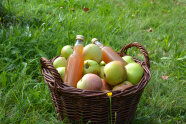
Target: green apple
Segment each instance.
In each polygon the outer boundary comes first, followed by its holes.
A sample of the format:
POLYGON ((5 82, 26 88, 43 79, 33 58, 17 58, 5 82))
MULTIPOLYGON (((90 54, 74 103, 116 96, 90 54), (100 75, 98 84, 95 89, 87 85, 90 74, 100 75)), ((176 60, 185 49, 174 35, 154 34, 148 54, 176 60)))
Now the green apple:
POLYGON ((99 76, 102 78, 104 78, 104 67, 106 66, 100 66, 100 72, 99 76))
POLYGON ((131 83, 128 81, 124 81, 124 82, 113 87, 112 91, 120 90, 124 90, 129 87, 133 86, 132 83, 131 83))
POLYGON ((105 66, 107 64, 103 61, 101 61, 100 64, 101 66, 105 66))
POLYGON ((98 63, 100 63, 102 59, 102 54, 101 50, 97 45, 93 44, 89 44, 85 46, 83 51, 84 59, 85 60, 93 60, 97 62, 98 63))
POLYGON ((64 82, 65 71, 65 67, 60 67, 58 68, 57 69, 57 70, 61 77, 64 82))
POLYGON ((126 64, 133 63, 135 62, 131 56, 123 56, 122 59, 128 63, 126 64))
POLYGON ((125 66, 127 74, 127 81, 131 82, 133 85, 137 84, 141 79, 143 75, 143 69, 140 64, 136 63, 130 63, 125 66))
POLYGON ((104 70, 104 78, 107 83, 113 86, 118 84, 124 81, 125 80, 127 75, 126 76, 126 71, 124 65, 119 61, 113 61, 109 62, 109 63, 105 65, 104 70))
POLYGON ((61 50, 61 55, 67 59, 73 52, 73 47, 71 45, 68 45, 64 46, 61 50))
POLYGON ((102 81, 100 77, 94 74, 89 73, 89 74, 84 75, 80 81, 78 81, 77 86, 77 88, 81 89, 92 90, 101 90, 102 86, 102 81))
POLYGON ((67 63, 67 59, 66 61, 65 57, 59 57, 55 59, 53 63, 53 66, 56 68, 61 67, 65 67, 67 63))
POLYGON ((91 73, 99 75, 100 71, 100 67, 98 63, 96 61, 92 60, 86 60, 85 62, 84 60, 83 74, 91 73))

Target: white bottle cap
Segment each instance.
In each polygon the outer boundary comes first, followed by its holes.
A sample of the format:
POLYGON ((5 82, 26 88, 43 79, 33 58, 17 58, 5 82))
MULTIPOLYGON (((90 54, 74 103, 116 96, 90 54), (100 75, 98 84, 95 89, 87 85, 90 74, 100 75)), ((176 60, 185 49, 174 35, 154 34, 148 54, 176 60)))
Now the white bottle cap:
POLYGON ((84 41, 85 40, 83 35, 76 35, 76 40, 80 40, 84 41))
POLYGON ((96 38, 94 38, 90 41, 93 43, 96 41, 98 41, 98 39, 96 38))

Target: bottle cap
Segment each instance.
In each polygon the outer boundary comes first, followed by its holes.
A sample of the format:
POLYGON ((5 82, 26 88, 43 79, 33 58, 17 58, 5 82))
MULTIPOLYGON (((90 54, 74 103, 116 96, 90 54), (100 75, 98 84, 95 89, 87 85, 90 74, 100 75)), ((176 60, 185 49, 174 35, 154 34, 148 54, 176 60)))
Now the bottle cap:
POLYGON ((83 35, 76 35, 76 40, 80 40, 84 41, 85 40, 83 35))
POLYGON ((93 43, 96 41, 98 41, 98 39, 96 38, 94 38, 90 41, 93 43))

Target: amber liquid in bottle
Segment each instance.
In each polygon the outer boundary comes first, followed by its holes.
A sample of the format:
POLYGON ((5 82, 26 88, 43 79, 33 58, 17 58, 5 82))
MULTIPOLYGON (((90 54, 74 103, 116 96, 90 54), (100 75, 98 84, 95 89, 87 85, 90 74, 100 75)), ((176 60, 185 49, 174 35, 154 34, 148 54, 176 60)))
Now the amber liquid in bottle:
POLYGON ((105 63, 108 63, 112 61, 121 61, 124 65, 124 67, 127 63, 122 59, 123 58, 119 56, 111 47, 105 46, 102 44, 95 38, 96 39, 92 39, 92 42, 100 47, 102 52, 102 58, 105 63))
POLYGON ((83 41, 81 39, 75 38, 77 39, 76 44, 75 44, 73 53, 70 55, 67 61, 67 64, 65 72, 65 77, 64 82, 71 86, 76 87, 77 85, 77 83, 82 77, 83 70, 84 60, 82 53, 83 53, 83 41))

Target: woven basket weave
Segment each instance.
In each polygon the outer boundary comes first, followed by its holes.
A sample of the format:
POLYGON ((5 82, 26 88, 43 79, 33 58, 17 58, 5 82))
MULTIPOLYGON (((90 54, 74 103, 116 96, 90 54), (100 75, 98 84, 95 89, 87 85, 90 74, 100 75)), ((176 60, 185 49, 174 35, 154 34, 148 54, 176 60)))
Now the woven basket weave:
POLYGON ((110 109, 110 100, 106 92, 100 91, 91 91, 78 89, 67 85, 63 82, 59 74, 52 64, 56 57, 50 60, 42 57, 40 60, 41 64, 41 71, 45 81, 49 87, 53 103, 54 103, 56 112, 57 112, 58 116, 61 121, 66 117, 69 123, 84 123, 88 122, 102 124, 107 124, 113 122, 117 124, 131 123, 135 113, 138 104, 143 91, 145 87, 151 78, 150 65, 148 54, 144 47, 140 44, 135 42, 124 46, 120 52, 120 56, 125 56, 128 48, 137 47, 141 51, 144 56, 144 62, 134 58, 135 61, 141 65, 144 71, 144 74, 141 80, 138 84, 128 88, 123 91, 112 91, 111 102, 112 109, 110 109))

